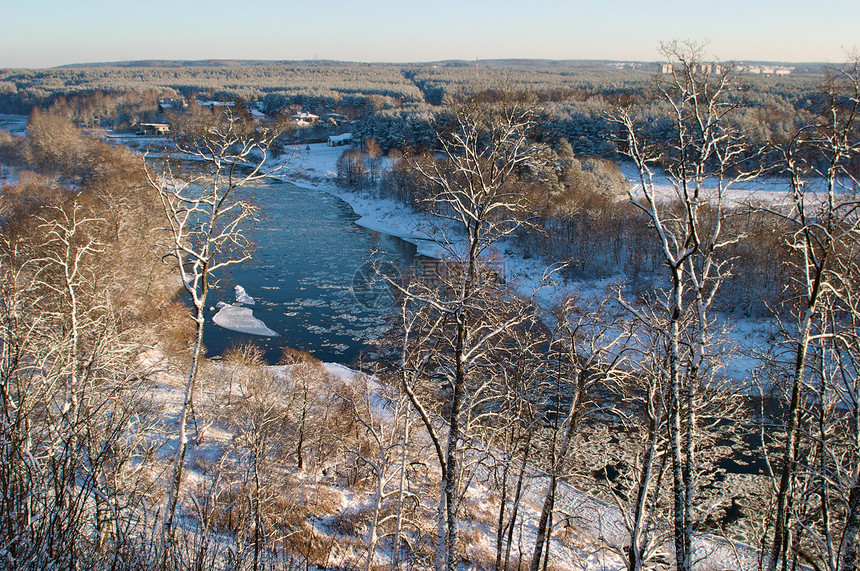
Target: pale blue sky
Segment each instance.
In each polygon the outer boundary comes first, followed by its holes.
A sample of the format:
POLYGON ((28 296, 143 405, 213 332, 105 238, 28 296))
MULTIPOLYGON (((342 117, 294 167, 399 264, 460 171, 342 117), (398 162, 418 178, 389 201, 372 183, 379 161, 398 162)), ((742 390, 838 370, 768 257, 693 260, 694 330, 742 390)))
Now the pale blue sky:
POLYGON ((656 60, 659 41, 682 40, 708 41, 710 54, 722 60, 844 61, 847 52, 860 46, 860 0, 726 0, 706 2, 695 0, 594 0, 587 2, 576 0, 438 0, 427 2, 367 0, 324 0, 304 2, 261 0, 250 3, 222 0, 197 1, 183 0, 0 0, 0 67, 48 67, 71 63, 149 59, 268 59, 277 60, 328 59, 358 61, 416 61, 509 58, 656 60))

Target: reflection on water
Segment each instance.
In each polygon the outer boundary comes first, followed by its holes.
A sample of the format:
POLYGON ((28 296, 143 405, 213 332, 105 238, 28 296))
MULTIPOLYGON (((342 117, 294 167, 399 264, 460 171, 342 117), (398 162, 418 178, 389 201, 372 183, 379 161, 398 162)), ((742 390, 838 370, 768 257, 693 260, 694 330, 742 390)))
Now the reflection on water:
POLYGON ((351 363, 383 333, 385 309, 368 308, 357 302, 352 292, 353 277, 358 269, 372 257, 382 257, 405 265, 415 258, 415 246, 399 239, 367 230, 353 224, 357 217, 346 202, 320 191, 303 189, 288 183, 272 181, 255 187, 251 192, 261 211, 262 219, 248 234, 256 246, 252 259, 240 266, 229 268, 220 275, 219 288, 210 294, 207 305, 214 307, 218 301, 233 302, 234 285, 242 285, 255 300, 254 315, 282 336, 273 338, 246 335, 226 330, 210 322, 214 311, 207 312, 206 348, 209 356, 219 355, 232 345, 252 341, 264 348, 268 362, 276 362, 284 346, 305 350, 325 361, 351 363))

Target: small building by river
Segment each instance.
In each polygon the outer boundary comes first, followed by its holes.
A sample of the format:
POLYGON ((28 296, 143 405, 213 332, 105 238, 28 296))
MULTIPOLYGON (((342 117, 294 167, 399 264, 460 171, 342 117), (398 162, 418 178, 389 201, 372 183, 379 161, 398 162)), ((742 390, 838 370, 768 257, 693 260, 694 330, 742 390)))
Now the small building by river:
POLYGON ((327 144, 331 147, 344 146, 352 143, 353 138, 352 133, 344 133, 339 135, 332 135, 328 137, 327 144))
POLYGON ((169 124, 163 123, 142 123, 139 125, 140 129, 138 132, 139 135, 148 136, 165 136, 169 134, 170 130, 169 124))

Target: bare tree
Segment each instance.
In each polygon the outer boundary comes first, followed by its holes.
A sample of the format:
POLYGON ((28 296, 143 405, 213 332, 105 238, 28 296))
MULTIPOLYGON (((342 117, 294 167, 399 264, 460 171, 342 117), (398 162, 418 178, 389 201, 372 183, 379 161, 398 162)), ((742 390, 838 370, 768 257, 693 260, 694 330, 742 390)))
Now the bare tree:
POLYGON ((179 436, 164 514, 163 526, 165 542, 169 544, 179 494, 188 440, 187 428, 190 415, 193 411, 198 369, 203 350, 204 312, 207 297, 215 282, 215 274, 223 268, 240 263, 251 256, 249 246, 243 227, 254 220, 257 208, 247 197, 240 195, 239 189, 270 176, 282 167, 283 163, 271 166, 269 162, 269 149, 280 133, 249 123, 245 118, 235 115, 228 106, 221 117, 190 129, 176 143, 176 148, 187 161, 195 161, 204 167, 200 173, 180 168, 174 159, 161 160, 159 172, 149 172, 149 182, 160 198, 171 241, 165 254, 174 258, 185 290, 193 307, 196 332, 179 421, 179 436))
POLYGON ((410 414, 408 400, 397 388, 383 385, 374 379, 362 376, 340 386, 337 396, 345 402, 358 429, 355 442, 348 444, 345 448, 348 454, 355 456, 356 462, 369 470, 373 483, 373 491, 370 501, 371 519, 366 539, 367 549, 365 569, 373 569, 377 550, 381 541, 391 537, 392 565, 396 570, 401 567, 406 526, 410 524, 406 504, 413 495, 408 489, 408 471, 413 461, 412 456, 417 450, 413 442, 411 427, 417 419, 410 414))
POLYGON ((450 262, 439 265, 431 284, 416 282, 402 288, 403 295, 401 364, 404 389, 432 439, 441 471, 436 564, 438 569, 457 569, 458 510, 469 425, 474 425, 492 391, 494 362, 488 357, 491 348, 503 346, 505 333, 533 318, 527 304, 502 287, 497 268, 488 262, 487 250, 496 240, 513 232, 521 222, 528 203, 516 186, 517 174, 535 158, 536 148, 529 137, 536 121, 532 109, 521 101, 486 93, 462 93, 453 99, 439 136, 443 159, 411 163, 418 173, 435 188, 427 206, 446 223, 438 228, 437 242, 448 251, 450 262), (444 417, 444 428, 436 424, 434 411, 444 417))
POLYGON ((104 248, 99 239, 101 221, 88 215, 77 196, 65 204, 41 209, 34 236, 11 238, 4 233, 0 248, 2 358, 0 364, 0 423, 4 436, 0 452, 0 525, 5 533, 1 557, 8 564, 21 569, 81 565, 92 567, 116 565, 142 541, 141 514, 147 510, 149 498, 139 489, 133 465, 144 460, 150 419, 139 398, 140 385, 128 371, 134 345, 125 340, 107 288, 96 269, 104 248), (38 235, 39 243, 25 244, 38 235))
POLYGON ((506 347, 499 360, 499 394, 494 405, 498 411, 497 417, 483 429, 482 436, 489 444, 490 456, 486 469, 491 476, 492 488, 499 497, 498 517, 496 527, 496 569, 507 569, 510 563, 515 531, 522 515, 522 505, 524 494, 531 480, 531 472, 539 439, 538 428, 543 421, 543 391, 549 366, 545 351, 549 341, 547 328, 539 321, 509 332, 506 336, 506 347))
POLYGON ((367 162, 369 170, 370 181, 372 184, 376 184, 380 177, 380 172, 382 169, 382 150, 378 142, 375 139, 371 138, 364 141, 364 150, 367 155, 367 162))
POLYGON ((628 571, 640 571, 662 554, 669 535, 664 524, 667 517, 666 495, 662 482, 669 465, 667 449, 668 396, 663 341, 659 319, 649 319, 645 327, 638 328, 635 346, 642 352, 630 359, 640 364, 629 377, 623 387, 625 400, 634 403, 630 415, 620 415, 622 423, 628 426, 634 440, 638 440, 626 485, 617 486, 623 491, 612 492, 629 535, 627 543, 619 551, 625 560, 628 571))
POLYGON ((559 481, 565 476, 571 453, 582 421, 602 407, 595 392, 596 388, 608 389, 619 384, 623 376, 624 346, 629 334, 617 319, 607 319, 608 312, 602 306, 593 311, 584 311, 576 305, 576 299, 568 298, 557 312, 557 325, 551 343, 548 356, 551 364, 548 373, 555 381, 555 399, 550 400, 561 423, 556 419, 550 453, 548 472, 549 480, 537 526, 536 539, 530 566, 531 571, 547 568, 549 557, 549 543, 559 481), (562 436, 556 444, 556 432, 562 436))
POLYGON ((856 250, 860 231, 856 193, 858 181, 850 166, 860 150, 858 123, 860 111, 860 68, 856 59, 851 66, 834 70, 824 87, 816 115, 779 146, 783 171, 791 183, 791 201, 786 208, 771 207, 766 210, 791 226, 787 239, 795 271, 793 310, 794 324, 783 327, 786 350, 778 360, 776 380, 787 378, 783 394, 785 402, 785 438, 775 480, 775 511, 769 548, 764 565, 770 571, 787 568, 799 558, 811 563, 812 556, 806 542, 812 542, 818 555, 815 564, 827 569, 856 569, 857 514, 858 498, 856 461, 831 463, 837 458, 855 458, 857 432, 854 358, 845 341, 854 335, 856 250), (816 490, 820 500, 814 513, 806 513, 810 490, 816 490), (832 494, 848 503, 837 510, 832 494), (836 541, 835 532, 842 527, 842 541, 836 541), (833 431, 833 423, 842 424, 842 431, 833 431), (844 479, 843 489, 834 483, 844 479), (840 432, 846 440, 838 445, 840 432))
POLYGON ((723 226, 728 213, 725 197, 729 186, 757 175, 743 168, 752 153, 732 114, 740 107, 735 67, 726 64, 714 75, 703 64, 701 46, 672 43, 661 48, 673 70, 667 82, 658 82, 656 95, 670 106, 674 141, 664 148, 646 144, 639 136, 639 124, 629 109, 621 109, 616 118, 627 136, 627 152, 639 171, 639 184, 630 193, 630 200, 648 219, 656 235, 668 273, 664 297, 659 301, 668 319, 666 333, 669 393, 669 442, 672 464, 674 508, 674 540, 676 564, 679 571, 693 568, 692 541, 697 491, 697 434, 702 428, 699 417, 703 402, 698 393, 713 373, 714 350, 712 305, 721 285, 728 274, 728 262, 719 252, 738 237, 724 235, 723 226), (665 168, 675 187, 674 197, 661 197, 654 182, 654 168, 665 168))

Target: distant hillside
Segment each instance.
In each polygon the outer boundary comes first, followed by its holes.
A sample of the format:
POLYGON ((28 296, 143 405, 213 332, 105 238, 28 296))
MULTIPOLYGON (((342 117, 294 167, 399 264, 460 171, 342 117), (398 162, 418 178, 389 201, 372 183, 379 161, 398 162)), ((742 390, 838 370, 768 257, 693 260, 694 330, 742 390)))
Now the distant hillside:
MULTIPOLYGON (((431 66, 444 67, 475 67, 475 60, 445 60, 410 62, 362 62, 331 60, 252 60, 207 59, 203 60, 142 60, 103 62, 77 63, 59 66, 50 69, 114 68, 177 68, 268 66, 291 66, 350 67, 431 66)), ((615 67, 621 64, 629 64, 650 65, 660 63, 656 60, 567 60, 512 58, 504 59, 478 59, 478 66, 492 68, 549 69, 565 70, 570 69, 596 69, 606 67, 615 67)), ((823 62, 801 62, 746 60, 737 61, 746 65, 771 66, 790 66, 809 71, 818 70, 831 64, 823 62)))
MULTIPOLYGON (((506 59, 468 61, 459 60, 407 63, 370 63, 323 60, 286 61, 209 59, 205 60, 146 60, 76 64, 47 69, 0 69, 0 113, 28 114, 34 107, 50 105, 59 99, 98 93, 102 94, 145 93, 149 102, 138 107, 148 107, 154 113, 159 99, 204 93, 207 98, 261 101, 267 111, 275 112, 292 105, 314 112, 337 109, 351 117, 363 116, 373 111, 399 109, 414 110, 443 104, 446 94, 478 81, 485 83, 504 83, 532 93, 541 101, 582 103, 596 95, 607 96, 641 93, 651 85, 653 75, 658 69, 656 62, 593 60, 506 59)), ((793 64, 770 62, 743 62, 744 65, 788 69, 791 74, 777 78, 748 74, 757 91, 777 92, 794 99, 823 68, 821 63, 793 64)))
POLYGON ((317 66, 354 66, 358 67, 387 66, 392 64, 381 63, 344 62, 331 60, 232 60, 209 59, 205 60, 143 60, 108 62, 78 63, 59 66, 50 69, 118 68, 169 68, 234 67, 281 66, 310 65, 317 66))
MULTIPOLYGON (((155 92, 156 97, 190 96, 195 93, 206 93, 208 97, 227 99, 266 100, 271 108, 295 104, 312 111, 337 107, 354 109, 358 115, 372 109, 398 108, 440 104, 445 93, 475 81, 476 61, 448 61, 398 64, 319 61, 205 60, 193 61, 169 60, 144 60, 71 65, 48 69, 0 69, 0 112, 26 113, 35 106, 49 105, 58 98, 100 92, 113 94, 155 92)), ((521 86, 531 92, 569 93, 573 90, 600 91, 604 89, 638 90, 657 67, 650 64, 641 69, 620 68, 609 62, 537 60, 478 60, 477 71, 482 81, 501 81, 521 86)))

